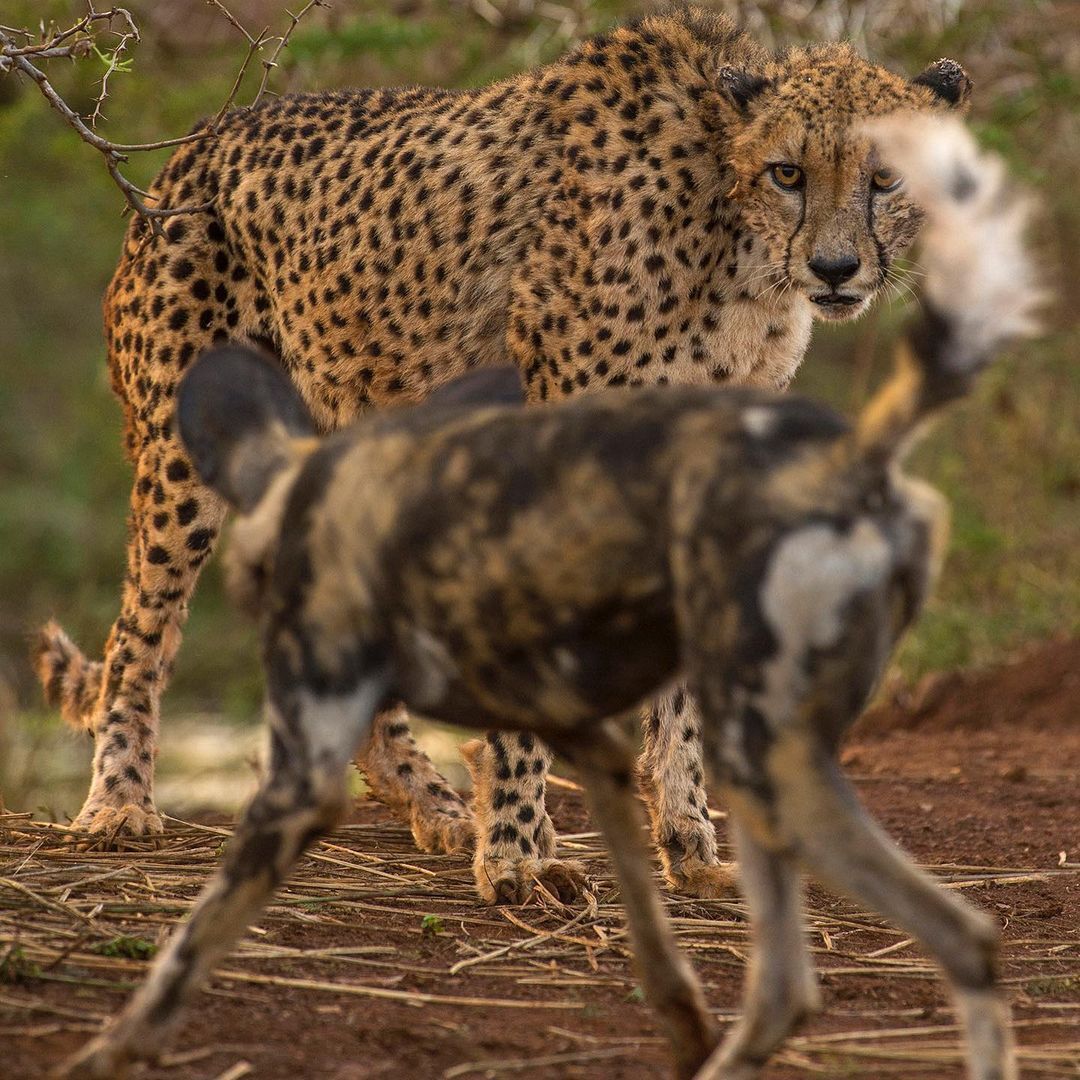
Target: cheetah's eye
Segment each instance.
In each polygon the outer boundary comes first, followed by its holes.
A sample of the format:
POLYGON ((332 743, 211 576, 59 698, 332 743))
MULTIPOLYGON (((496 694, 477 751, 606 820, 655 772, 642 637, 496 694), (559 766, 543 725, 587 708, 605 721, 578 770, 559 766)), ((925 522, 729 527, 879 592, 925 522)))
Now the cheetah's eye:
POLYGON ((803 170, 797 166, 789 163, 780 163, 772 166, 770 171, 773 180, 781 188, 787 190, 793 190, 802 186, 804 177, 803 170))
POLYGON ((893 170, 886 167, 881 167, 875 171, 871 179, 871 183, 873 188, 878 191, 892 191, 896 189, 901 185, 903 178, 893 170))

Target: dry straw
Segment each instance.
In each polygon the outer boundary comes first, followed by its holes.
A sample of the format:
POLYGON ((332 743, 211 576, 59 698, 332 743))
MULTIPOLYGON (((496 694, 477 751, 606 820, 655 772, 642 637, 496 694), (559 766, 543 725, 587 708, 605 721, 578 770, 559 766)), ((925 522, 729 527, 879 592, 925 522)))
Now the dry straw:
MULTIPOLYGON (((596 1036, 575 1029, 599 988, 630 996, 636 991, 623 919, 600 839, 594 832, 563 837, 565 850, 588 862, 597 889, 583 908, 570 909, 548 896, 523 909, 489 908, 478 904, 465 858, 418 854, 405 828, 389 824, 346 825, 309 855, 213 981, 235 998, 262 987, 284 986, 319 999, 376 998, 408 1008, 489 1010, 512 1017, 520 1008, 552 1034, 553 1052, 527 1058, 448 1062, 443 1078, 533 1074, 607 1076, 614 1060, 630 1065, 647 1047, 654 1062, 663 1049, 656 1037, 596 1036), (387 946, 377 930, 390 917, 452 935, 460 955, 453 962, 424 960, 387 946), (319 947, 291 948, 274 941, 290 923, 323 929, 319 947), (350 942, 365 924, 372 929, 372 945, 334 945, 336 931, 348 925, 350 942)), ((144 975, 151 950, 187 911, 219 860, 229 829, 171 819, 167 836, 158 842, 128 841, 123 851, 83 851, 70 841, 83 835, 18 814, 0 812, 0 1038, 33 1040, 63 1032, 92 1033, 117 1001, 110 993, 88 1009, 57 1005, 47 989, 56 982, 99 991, 132 988, 144 975)), ((866 977, 938 984, 939 974, 907 937, 869 915, 810 892, 808 926, 815 958, 839 1007, 830 1009, 829 1030, 792 1038, 777 1061, 806 1075, 938 1076, 959 1066, 959 1040, 949 1012, 877 1007, 889 994, 865 998, 866 977)), ((1003 982, 1014 990, 1024 1076, 1076 1078, 1080 1064, 1080 1004, 1073 989, 1080 978, 1080 939, 1007 939, 1003 982)), ((727 989, 741 979, 749 942, 741 901, 688 901, 668 897, 667 908, 677 933, 708 987, 727 989)), ((929 867, 947 887, 969 890, 1075 887, 1080 869, 954 866, 929 867)), ((198 1048, 167 1057, 175 1066, 197 1060, 198 1048)), ((252 1071, 242 1057, 229 1067, 234 1080, 252 1071)))

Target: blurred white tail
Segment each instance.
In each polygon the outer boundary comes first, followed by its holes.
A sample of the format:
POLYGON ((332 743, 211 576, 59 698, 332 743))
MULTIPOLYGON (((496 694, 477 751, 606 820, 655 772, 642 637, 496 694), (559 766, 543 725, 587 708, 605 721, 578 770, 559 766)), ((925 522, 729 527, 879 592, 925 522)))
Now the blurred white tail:
POLYGON ((1023 236, 1030 217, 1030 199, 1009 189, 1001 159, 980 151, 970 133, 958 119, 914 114, 899 114, 871 121, 865 128, 885 161, 904 176, 907 189, 928 217, 921 250, 926 276, 921 299, 922 315, 899 348, 896 374, 859 417, 856 440, 862 454, 892 456, 926 413, 967 391, 975 375, 1008 340, 1035 335, 1038 325, 1035 315, 1044 298, 1023 236))

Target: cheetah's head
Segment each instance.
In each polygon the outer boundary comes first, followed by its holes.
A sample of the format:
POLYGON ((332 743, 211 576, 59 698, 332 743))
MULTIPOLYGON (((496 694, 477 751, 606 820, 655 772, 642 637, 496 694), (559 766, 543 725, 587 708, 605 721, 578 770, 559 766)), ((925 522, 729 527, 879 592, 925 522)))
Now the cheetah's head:
POLYGON ((730 160, 738 179, 731 196, 738 202, 746 228, 764 244, 767 265, 758 280, 804 294, 818 319, 840 321, 861 315, 879 289, 897 275, 894 262, 916 236, 922 215, 908 194, 902 177, 877 156, 872 144, 858 133, 860 121, 892 112, 965 109, 972 85, 964 70, 952 60, 939 60, 911 82, 867 62, 845 43, 789 51, 758 73, 725 68, 718 72, 724 124, 731 137, 730 160))

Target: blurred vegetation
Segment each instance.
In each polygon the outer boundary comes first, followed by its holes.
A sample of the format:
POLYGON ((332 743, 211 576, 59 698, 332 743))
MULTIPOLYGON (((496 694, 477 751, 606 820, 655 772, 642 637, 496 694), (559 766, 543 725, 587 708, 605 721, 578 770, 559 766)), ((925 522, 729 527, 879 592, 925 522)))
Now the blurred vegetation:
MULTIPOLYGON (((941 487, 954 503, 955 524, 949 565, 929 611, 904 649, 900 664, 907 675, 994 659, 1029 638, 1080 631, 1080 372, 1074 362, 1080 339, 1075 318, 1080 292, 1080 5, 1069 0, 767 0, 719 2, 769 45, 848 35, 874 59, 912 75, 942 54, 961 59, 977 83, 974 121, 983 141, 1006 155, 1017 174, 1037 188, 1045 205, 1039 241, 1061 300, 1046 337, 985 377, 975 398, 947 418, 918 453, 912 469, 941 487)), ((107 388, 99 301, 120 249, 122 201, 95 152, 78 140, 30 85, 0 75, 0 787, 4 790, 4 697, 23 709, 22 730, 50 728, 26 662, 27 636, 52 614, 95 656, 118 609, 129 471, 120 451, 120 413, 107 388)), ((615 0, 573 0, 567 5, 519 0, 393 0, 337 0, 329 11, 314 11, 295 34, 271 83, 276 91, 417 82, 461 87, 479 84, 553 58, 579 38, 639 9, 615 0)), ((134 0, 129 4, 144 33, 130 69, 112 76, 105 131, 116 139, 139 141, 179 135, 223 101, 244 52, 242 38, 215 10, 194 0, 134 0)), ((207 710, 240 718, 256 714, 259 685, 252 629, 228 609, 213 565, 200 584, 165 712, 207 710)), ((860 404, 882 373, 902 308, 879 305, 872 317, 843 330, 819 329, 797 387, 850 410, 860 404)), ((83 9, 69 0, 5 0, 3 23, 29 26, 52 16, 65 25, 83 9)), ((100 60, 49 69, 71 105, 91 111, 100 60)), ((280 0, 236 0, 230 7, 251 30, 286 27, 280 0)), ((135 182, 148 181, 168 155, 164 152, 135 157, 126 172, 135 182)), ((259 74, 252 72, 239 100, 251 98, 259 74)))

